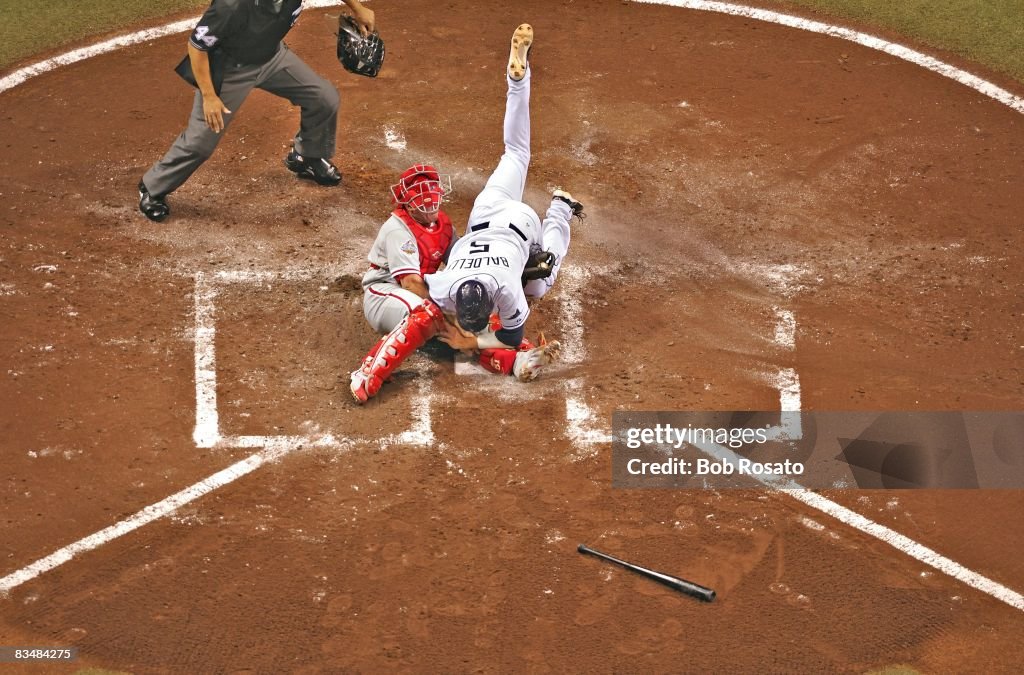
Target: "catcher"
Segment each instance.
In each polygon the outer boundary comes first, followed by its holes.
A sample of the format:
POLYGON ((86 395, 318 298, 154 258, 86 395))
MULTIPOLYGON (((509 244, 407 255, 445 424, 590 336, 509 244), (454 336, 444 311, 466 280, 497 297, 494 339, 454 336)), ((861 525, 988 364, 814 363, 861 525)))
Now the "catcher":
MULTIPOLYGON (((532 380, 556 358, 560 343, 540 341, 536 347, 524 338, 524 326, 529 313, 526 296, 541 297, 551 288, 569 244, 569 219, 582 216, 582 205, 567 192, 556 190, 543 223, 522 199, 530 156, 529 96, 530 82, 527 55, 533 41, 533 28, 523 23, 513 34, 507 74, 508 89, 504 125, 505 153, 474 204, 465 235, 455 242, 453 236, 441 237, 432 247, 419 236, 402 235, 392 240, 390 248, 407 254, 385 261, 386 222, 370 255, 371 269, 364 278, 364 311, 372 326, 380 332, 389 331, 368 354, 361 367, 351 374, 350 390, 360 404, 377 394, 383 383, 407 356, 435 335, 455 349, 479 353, 480 363, 490 371, 513 375, 522 381, 532 380), (375 275, 391 275, 393 283, 375 275), (441 261, 447 263, 444 270, 438 271, 441 261)), ((418 210, 415 201, 436 208, 439 231, 451 223, 439 209, 447 184, 432 167, 412 167, 393 190, 396 203, 418 210)))
MULTIPOLYGON (((441 208, 444 198, 451 190, 450 178, 429 165, 414 165, 405 171, 390 189, 395 209, 381 227, 368 255, 369 267, 362 280, 364 292, 363 308, 366 319, 374 330, 385 335, 367 355, 362 368, 352 373, 352 394, 361 404, 369 398, 364 368, 372 371, 377 360, 394 361, 395 368, 401 360, 393 358, 398 350, 392 349, 381 353, 381 349, 396 330, 407 337, 414 331, 418 337, 401 344, 401 352, 411 353, 439 331, 443 336, 455 330, 453 326, 447 325, 436 305, 430 299, 424 276, 435 272, 446 262, 456 238, 450 218, 441 208)), ((493 372, 515 375, 525 380, 535 378, 545 362, 543 355, 551 349, 537 350, 528 340, 523 340, 517 349, 486 349, 480 353, 480 363, 493 372)))
MULTIPOLYGON (((185 182, 213 153, 225 130, 251 91, 258 88, 287 99, 301 109, 300 127, 285 161, 286 167, 300 177, 325 186, 338 185, 343 177, 331 161, 335 148, 339 94, 332 84, 318 75, 281 41, 295 24, 302 10, 302 0, 213 0, 191 34, 188 44, 188 54, 176 70, 184 79, 197 88, 187 128, 177 137, 169 151, 146 172, 139 183, 139 209, 150 220, 161 222, 171 213, 165 197, 185 182)), ((343 0, 351 11, 362 35, 370 43, 380 45, 376 55, 383 60, 383 47, 375 33, 375 12, 362 6, 359 0, 343 0)), ((354 42, 350 34, 339 34, 339 54, 343 45, 354 42)))

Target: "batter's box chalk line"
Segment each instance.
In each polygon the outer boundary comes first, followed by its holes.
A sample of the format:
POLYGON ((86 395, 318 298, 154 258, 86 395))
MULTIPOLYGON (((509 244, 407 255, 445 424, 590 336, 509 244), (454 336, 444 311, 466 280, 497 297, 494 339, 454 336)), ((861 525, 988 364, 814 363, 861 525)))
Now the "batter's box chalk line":
MULTIPOLYGON (((803 488, 797 481, 763 474, 757 479, 768 489, 782 492, 810 507, 833 517, 846 525, 878 539, 899 551, 967 585, 991 596, 1018 610, 1024 611, 1024 596, 1017 592, 991 579, 975 572, 899 533, 875 522, 821 495, 803 488)), ((597 456, 596 444, 609 444, 614 437, 598 427, 595 414, 575 392, 583 391, 584 382, 580 379, 566 381, 566 410, 569 434, 577 451, 573 458, 577 461, 597 456)), ((769 382, 779 391, 780 424, 766 430, 772 440, 798 440, 803 437, 800 413, 802 405, 799 375, 794 367, 780 367, 776 373, 769 376, 769 382)), ((774 342, 781 353, 795 352, 797 324, 795 315, 791 310, 775 307, 774 342)), ((694 446, 708 456, 737 463, 740 457, 729 448, 714 443, 699 443, 694 446)), ((572 292, 563 297, 563 316, 578 319, 580 311, 578 293, 572 292)), ((568 277, 571 290, 581 290, 587 279, 586 271, 570 267, 568 277)), ((576 321, 579 327, 578 338, 582 344, 582 321, 576 321)), ((587 353, 581 347, 577 357, 581 362, 587 353)))
POLYGON ((250 286, 255 293, 263 285, 277 281, 310 281, 322 279, 322 274, 305 270, 265 271, 244 270, 240 271, 221 271, 211 274, 200 272, 195 273, 194 310, 196 412, 193 440, 199 448, 307 447, 343 450, 362 444, 384 447, 395 445, 432 446, 435 440, 431 420, 431 412, 434 395, 430 386, 424 381, 419 382, 417 395, 411 398, 411 425, 406 430, 383 437, 367 438, 347 437, 339 438, 332 434, 226 436, 221 434, 217 402, 216 343, 216 301, 219 289, 228 284, 242 284, 250 286))
MULTIPOLYGON (((196 280, 196 366, 197 420, 194 437, 198 447, 212 447, 218 443, 238 443, 237 447, 264 447, 261 451, 158 503, 147 507, 124 521, 82 539, 22 569, 0 578, 0 595, 7 595, 10 590, 82 553, 155 520, 208 493, 305 444, 344 444, 354 440, 340 441, 329 435, 312 437, 282 436, 243 436, 222 438, 219 433, 216 405, 215 355, 212 342, 213 332, 213 302, 217 289, 198 274, 196 280)), ((848 40, 910 62, 956 81, 1024 114, 1024 100, 985 80, 909 48, 855 31, 766 10, 720 2, 696 0, 633 0, 641 3, 666 5, 751 18, 848 40)), ((806 504, 891 545, 901 551, 1024 612, 1024 596, 967 569, 923 546, 815 493, 797 487, 786 492, 806 504)), ((190 19, 121 36, 24 67, 0 79, 0 93, 56 68, 128 46, 191 30, 196 19, 190 19)), ((418 419, 413 428, 396 436, 403 441, 420 442, 433 438, 429 425, 429 411, 427 407, 427 417, 418 419)), ((799 392, 785 382, 785 372, 779 380, 788 391, 782 410, 799 410, 799 392)), ((572 406, 567 402, 567 418, 589 420, 593 415, 578 398, 572 406)), ((341 0, 307 0, 306 7, 313 8, 339 5, 341 0)), ((780 326, 783 336, 789 327, 783 322, 780 326)), ((582 359, 582 351, 575 356, 582 359)))
MULTIPOLYGON (((171 514, 195 500, 254 471, 266 463, 277 460, 301 447, 343 447, 356 441, 348 439, 339 440, 328 434, 319 436, 240 436, 219 440, 236 443, 238 447, 263 447, 260 451, 157 503, 146 507, 128 518, 73 543, 0 579, 0 596, 8 596, 11 590, 69 561, 77 555, 97 548, 153 521, 171 514)), ((799 485, 795 481, 767 475, 757 477, 767 488, 782 491, 801 502, 889 545, 907 555, 1018 610, 1024 611, 1024 595, 963 566, 931 549, 799 485)), ((203 273, 196 273, 196 343, 215 337, 213 302, 216 296, 216 284, 268 279, 266 273, 226 273, 212 281, 203 273)), ((584 448, 593 443, 607 443, 611 437, 601 432, 593 433, 587 424, 595 417, 581 400, 567 395, 567 416, 572 424, 579 423, 578 431, 584 448)), ((418 418, 413 428, 394 437, 395 442, 433 444, 429 421, 429 405, 425 416, 418 418)), ((202 420, 197 416, 197 437, 204 428, 214 440, 219 438, 216 423, 216 396, 199 395, 201 378, 197 377, 197 401, 212 401, 214 407, 205 411, 207 417, 202 420)), ((732 450, 717 444, 697 443, 696 448, 713 457, 736 462, 740 458, 732 450)), ((212 343, 202 350, 197 349, 197 370, 206 369, 213 373, 215 362, 212 343)), ((778 438, 799 438, 799 429, 786 421, 779 428, 778 438)), ((785 331, 796 324, 780 314, 779 330, 785 331)), ((202 386, 216 385, 214 378, 202 386)))

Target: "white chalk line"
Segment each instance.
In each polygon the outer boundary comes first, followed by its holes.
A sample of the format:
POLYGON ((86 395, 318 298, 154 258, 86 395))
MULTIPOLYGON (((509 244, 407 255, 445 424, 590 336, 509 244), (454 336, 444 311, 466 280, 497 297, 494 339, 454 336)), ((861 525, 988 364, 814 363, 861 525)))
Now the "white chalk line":
MULTIPOLYGON (((781 491, 808 506, 830 516, 851 527, 883 542, 926 565, 971 587, 995 598, 1016 609, 1024 611, 1024 595, 969 569, 929 548, 905 536, 802 486, 791 479, 770 475, 750 475, 756 480, 771 490, 781 491)), ((737 467, 740 456, 730 449, 717 444, 700 442, 692 444, 706 454, 737 467)))
MULTIPOLYGON (((1024 596, 1013 590, 965 567, 929 548, 891 529, 873 521, 819 494, 804 488, 797 482, 780 477, 762 475, 753 477, 769 489, 781 491, 803 503, 887 544, 909 556, 973 588, 989 595, 1019 610, 1024 611, 1024 596)), ((769 430, 769 436, 775 440, 796 440, 802 437, 800 413, 802 405, 799 376, 794 368, 786 367, 779 370, 774 383, 780 395, 781 425, 769 430)), ((774 343, 785 351, 796 351, 796 320, 793 311, 775 307, 774 343)), ((707 454, 736 466, 740 457, 730 449, 720 445, 699 443, 694 445, 707 454)))
MULTIPOLYGON (((794 367, 782 367, 776 375, 774 385, 779 392, 780 415, 780 426, 773 430, 775 439, 799 440, 802 436, 802 423, 800 413, 802 407, 801 388, 799 376, 794 367)), ((796 342, 796 321, 794 313, 790 310, 775 307, 776 323, 774 330, 774 342, 783 351, 795 352, 796 342)))
POLYGON ((795 348, 796 322, 794 313, 790 310, 783 309, 776 307, 774 309, 777 321, 774 332, 774 339, 777 345, 782 348, 792 352, 795 348))
MULTIPOLYGON (((754 19, 847 40, 907 61, 960 83, 1019 112, 1024 114, 1024 99, 982 78, 910 48, 867 34, 833 25, 767 10, 740 5, 702 0, 632 0, 642 4, 658 4, 702 11, 707 11, 754 19)), ((197 17, 117 37, 53 57, 19 69, 0 79, 0 94, 33 78, 60 67, 123 48, 169 35, 189 31, 195 26, 197 17)), ((341 5, 340 0, 310 0, 304 4, 310 9, 341 5)))
POLYGON ((217 286, 207 280, 207 276, 202 272, 196 272, 194 279, 194 306, 195 318, 194 351, 196 404, 195 413, 196 421, 192 438, 198 448, 213 448, 220 440, 216 387, 215 320, 214 314, 217 286))
MULTIPOLYGON (((769 475, 752 476, 768 489, 783 492, 808 506, 832 517, 844 524, 875 538, 920 562, 1016 609, 1024 611, 1024 595, 976 572, 903 535, 802 486, 793 480, 769 475)), ((795 369, 787 367, 779 370, 775 382, 780 395, 781 424, 768 431, 772 440, 795 440, 801 438, 801 397, 799 377, 795 369)), ((580 400, 568 395, 566 400, 569 434, 583 458, 597 453, 590 444, 612 442, 613 436, 596 428, 593 412, 580 400)), ((780 348, 790 352, 795 350, 796 320, 793 311, 775 307, 774 343, 780 348)), ((737 466, 740 458, 733 450, 717 444, 697 443, 693 446, 715 458, 737 466)), ((566 383, 567 392, 581 391, 583 380, 574 379, 566 383)), ((570 273, 569 278, 581 283, 584 275, 570 273)), ((579 293, 566 293, 575 299, 579 293)), ((577 338, 583 340, 581 328, 577 338)))
POLYGON ((216 398, 215 305, 218 283, 266 283, 277 279, 292 280, 310 280, 319 276, 313 272, 297 270, 278 271, 241 271, 224 271, 209 275, 199 271, 195 275, 195 338, 196 422, 193 438, 199 448, 260 448, 264 449, 159 502, 146 507, 129 517, 67 546, 0 579, 0 596, 7 596, 11 590, 69 561, 80 554, 93 550, 154 521, 172 514, 184 506, 251 473, 269 461, 277 460, 300 448, 347 450, 362 444, 376 445, 383 449, 393 445, 430 447, 435 442, 431 417, 433 391, 428 382, 420 381, 415 399, 423 404, 412 408, 413 423, 410 428, 399 433, 371 439, 348 437, 339 438, 331 434, 309 435, 220 435, 216 398))
MULTIPOLYGON (((800 412, 802 408, 800 379, 796 369, 791 367, 784 367, 779 369, 773 384, 779 392, 780 416, 780 425, 770 432, 774 440, 798 440, 802 438, 802 422, 800 412)), ((795 352, 796 342, 796 321, 794 313, 790 310, 775 307, 776 324, 774 330, 774 342, 781 349, 790 353, 795 352)))
MULTIPOLYGON (((587 353, 584 336, 583 310, 581 300, 592 271, 574 264, 565 264, 559 273, 561 316, 563 335, 560 360, 567 365, 579 365, 585 360, 587 353)), ((596 445, 610 443, 613 436, 599 428, 596 415, 579 393, 586 390, 583 378, 571 378, 564 382, 566 413, 566 434, 577 449, 573 457, 577 461, 597 455, 596 445)))
POLYGON ((412 398, 412 413, 414 422, 410 429, 401 432, 397 434, 377 439, 376 442, 383 447, 391 445, 413 445, 427 447, 432 446, 436 440, 432 427, 432 412, 435 396, 433 385, 424 378, 420 378, 417 395, 412 398), (415 402, 420 402, 418 406, 415 402))
MULTIPOLYGON (((0 79, 0 94, 35 77, 64 66, 130 46, 160 38, 169 35, 191 31, 200 17, 196 17, 171 23, 158 27, 119 36, 85 47, 72 50, 56 56, 19 69, 0 79)), ((312 9, 340 5, 342 0, 309 0, 303 4, 307 8, 312 9)))
POLYGON ((833 25, 768 10, 721 2, 702 0, 632 0, 642 4, 655 4, 738 16, 781 25, 845 40, 882 52, 919 66, 953 80, 1005 105, 1018 112, 1024 113, 1024 99, 988 81, 935 58, 904 46, 872 35, 833 25))
POLYGON ((99 547, 156 520, 175 512, 183 506, 254 471, 268 461, 288 452, 291 448, 273 445, 234 464, 183 490, 141 510, 126 519, 75 542, 27 566, 0 579, 0 596, 5 596, 13 589, 69 561, 76 556, 99 547))
MULTIPOLYGON (((862 33, 802 18, 744 6, 697 0, 633 0, 642 3, 667 5, 746 17, 845 39, 889 54, 950 78, 1024 114, 1024 100, 985 80, 915 50, 862 33)), ((802 489, 787 491, 803 502, 883 541, 933 567, 997 598, 1018 609, 1024 610, 1024 601, 1020 594, 977 574, 897 533, 814 493, 802 489)), ((192 29, 196 18, 118 37, 87 47, 74 50, 20 69, 0 79, 0 94, 32 78, 60 67, 135 44, 192 29)), ((4 593, 26 581, 65 562, 82 551, 90 550, 110 540, 100 535, 114 531, 113 539, 167 514, 163 513, 139 522, 118 534, 118 528, 130 519, 92 535, 0 580, 0 592, 4 593), (30 575, 19 581, 24 574, 30 575)), ((211 419, 216 426, 215 375, 213 381, 213 411, 210 410, 210 369, 199 365, 206 352, 197 345, 197 412, 201 404, 204 412, 202 434, 197 420, 195 436, 208 443, 211 419), (204 384, 198 380, 201 371, 204 384)), ((188 489, 140 512, 133 519, 156 508, 223 474, 228 475, 238 467, 243 470, 253 458, 264 457, 270 447, 188 489)), ((570 409, 567 399, 567 419, 585 419, 592 417, 585 403, 570 409)), ((338 0, 311 0, 306 7, 314 8, 338 5, 338 0)), ((421 429, 404 432, 415 438, 427 438, 428 434, 421 429)), ((267 460, 262 459, 237 476, 246 475, 267 460)), ((201 492, 171 509, 169 513, 207 492, 201 492)), ((256 437, 268 442, 278 442, 281 437, 256 437)), ((610 434, 603 434, 603 443, 611 440, 610 434)), ((204 336, 202 340, 212 345, 213 341, 204 336)), ((784 389, 780 388, 780 404, 784 389)), ((425 420, 429 425, 429 409, 425 420)), ((787 405, 793 405, 792 397, 787 405)))
POLYGON ((570 365, 578 365, 585 360, 587 353, 584 337, 584 325, 581 298, 585 296, 585 288, 593 273, 601 274, 603 270, 591 270, 575 264, 566 263, 559 271, 561 317, 564 337, 560 357, 561 361, 570 365))
POLYGON ((322 272, 305 269, 286 269, 282 270, 222 270, 210 275, 201 271, 195 274, 195 352, 196 420, 193 437, 198 448, 258 447, 270 443, 302 443, 311 447, 345 449, 354 444, 378 444, 384 447, 395 444, 429 446, 434 442, 431 415, 434 394, 431 388, 421 381, 411 412, 413 422, 410 428, 393 435, 371 439, 348 437, 339 439, 332 435, 276 435, 224 436, 220 433, 216 388, 216 343, 215 306, 219 285, 236 283, 262 286, 279 280, 290 281, 307 281, 322 278, 322 272))

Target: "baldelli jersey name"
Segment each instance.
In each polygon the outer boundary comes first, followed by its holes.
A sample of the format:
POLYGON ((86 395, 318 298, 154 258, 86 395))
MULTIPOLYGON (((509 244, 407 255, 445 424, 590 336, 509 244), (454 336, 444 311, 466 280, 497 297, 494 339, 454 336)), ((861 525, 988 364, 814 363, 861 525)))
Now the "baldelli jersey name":
POLYGON ((476 221, 468 225, 465 233, 453 246, 444 270, 425 278, 432 299, 447 315, 456 313, 454 297, 459 286, 467 280, 479 280, 490 293, 503 330, 513 331, 523 326, 530 314, 522 283, 522 274, 530 254, 540 249, 541 224, 534 210, 523 202, 504 200, 494 205, 477 204, 471 214, 476 221))
POLYGON ((302 0, 283 0, 279 11, 275 10, 275 3, 271 0, 214 0, 200 19, 190 38, 190 45, 201 51, 222 50, 234 62, 245 64, 263 64, 270 60, 278 50, 280 43, 296 22, 302 10, 302 0))
POLYGON ((443 271, 425 277, 431 299, 447 314, 455 314, 456 308, 454 297, 458 289, 465 281, 476 280, 483 284, 492 298, 503 330, 514 331, 525 324, 529 311, 521 280, 526 258, 522 244, 502 235, 492 236, 481 235, 479 231, 469 232, 457 241, 450 254, 446 267, 443 271))

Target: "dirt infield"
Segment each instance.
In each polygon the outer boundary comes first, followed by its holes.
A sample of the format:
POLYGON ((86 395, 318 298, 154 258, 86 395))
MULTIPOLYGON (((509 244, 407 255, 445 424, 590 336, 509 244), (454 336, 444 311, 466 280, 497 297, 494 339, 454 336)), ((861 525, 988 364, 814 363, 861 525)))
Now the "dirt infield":
MULTIPOLYGON (((259 92, 249 98, 214 157, 170 200, 173 216, 158 226, 136 212, 134 184, 182 128, 192 94, 170 71, 183 52, 184 36, 166 38, 62 68, 3 93, 0 240, 0 576, 7 575, 263 451, 266 464, 148 524, 26 582, 0 598, 0 645, 76 646, 83 664, 131 672, 554 671, 864 671, 899 663, 934 672, 1013 672, 1024 659, 1023 613, 783 495, 766 491, 613 491, 607 431, 613 410, 774 410, 796 375, 801 407, 820 410, 1010 410, 1024 403, 1024 116, 946 78, 848 42, 741 18, 620 2, 518 3, 513 10, 454 0, 439 24, 433 4, 403 0, 376 8, 388 49, 386 68, 375 81, 347 76, 332 58, 330 11, 307 11, 288 43, 340 89, 342 187, 329 190, 298 182, 282 165, 298 117, 287 103, 259 92), (567 360, 534 384, 459 375, 441 352, 420 353, 365 409, 349 403, 347 377, 375 338, 362 317, 357 283, 369 245, 388 210, 387 187, 405 166, 426 159, 452 173, 457 190, 448 209, 459 229, 499 153, 507 35, 521 20, 533 23, 533 156, 527 201, 540 208, 556 184, 571 190, 588 206, 555 293, 536 306, 528 327, 567 341, 567 360), (579 542, 715 587, 719 600, 705 606, 575 553, 579 542), (197 401, 197 379, 215 373, 215 409, 197 401), (217 362, 206 371, 197 364, 204 344, 217 362), (216 439, 198 432, 215 412, 216 439), (780 321, 792 328, 792 344, 778 336, 780 321)), ((1024 493, 993 491, 839 492, 827 496, 1017 591, 1024 589, 1024 493)))

